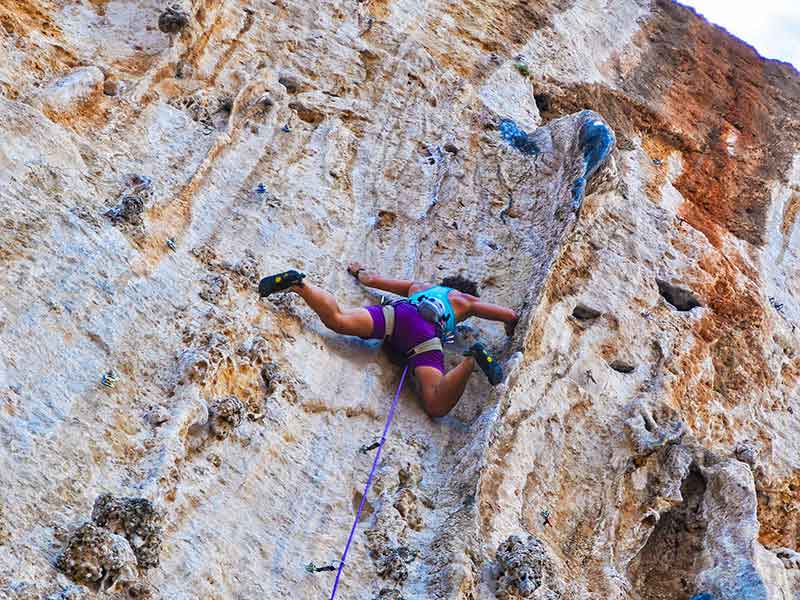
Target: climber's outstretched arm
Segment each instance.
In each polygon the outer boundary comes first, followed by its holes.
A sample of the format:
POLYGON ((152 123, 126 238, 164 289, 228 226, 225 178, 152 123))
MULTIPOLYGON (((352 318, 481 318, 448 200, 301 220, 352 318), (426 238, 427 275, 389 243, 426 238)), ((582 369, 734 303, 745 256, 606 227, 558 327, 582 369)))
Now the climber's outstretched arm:
POLYGON ((512 335, 518 320, 518 314, 513 310, 503 306, 477 301, 472 304, 470 314, 477 317, 489 320, 503 322, 508 335, 512 335))
POLYGON ((365 286, 390 292, 398 295, 407 297, 410 293, 410 288, 414 285, 414 281, 408 280, 396 279, 384 277, 376 273, 371 272, 367 270, 360 263, 353 263, 348 266, 348 272, 355 276, 365 286))

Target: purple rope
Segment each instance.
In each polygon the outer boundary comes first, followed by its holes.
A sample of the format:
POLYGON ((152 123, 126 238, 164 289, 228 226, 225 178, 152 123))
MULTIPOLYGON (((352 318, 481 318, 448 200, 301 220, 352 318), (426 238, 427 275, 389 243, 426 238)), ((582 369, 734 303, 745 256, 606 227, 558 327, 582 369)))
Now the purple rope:
POLYGON ((348 540, 341 558, 338 569, 330 600, 334 600, 344 566, 346 558, 368 494, 374 474, 378 465, 381 453, 398 401, 408 369, 408 365, 406 365, 403 371, 400 381, 387 417, 386 423, 383 432, 366 484, 364 492, 357 513, 356 517, 350 532, 348 540))

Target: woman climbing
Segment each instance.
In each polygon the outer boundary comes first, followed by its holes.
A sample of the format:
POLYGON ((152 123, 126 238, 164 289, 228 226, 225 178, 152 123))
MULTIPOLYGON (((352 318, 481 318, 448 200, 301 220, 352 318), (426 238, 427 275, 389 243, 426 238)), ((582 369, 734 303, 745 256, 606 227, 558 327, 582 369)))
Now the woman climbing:
POLYGON ((360 263, 351 263, 347 271, 365 286, 386 291, 407 298, 390 304, 342 310, 330 293, 303 281, 305 274, 293 270, 263 278, 259 286, 260 297, 266 297, 275 292, 286 291, 297 293, 320 318, 325 326, 334 332, 369 339, 384 339, 395 352, 402 353, 419 382, 421 399, 426 412, 433 417, 445 416, 460 399, 476 363, 487 376, 492 386, 501 383, 503 376, 502 367, 480 341, 472 345, 459 365, 446 373, 441 339, 454 336, 457 323, 472 316, 505 323, 506 335, 512 335, 518 319, 517 314, 512 309, 479 301, 475 284, 461 277, 446 278, 441 285, 388 278, 369 272, 360 263))

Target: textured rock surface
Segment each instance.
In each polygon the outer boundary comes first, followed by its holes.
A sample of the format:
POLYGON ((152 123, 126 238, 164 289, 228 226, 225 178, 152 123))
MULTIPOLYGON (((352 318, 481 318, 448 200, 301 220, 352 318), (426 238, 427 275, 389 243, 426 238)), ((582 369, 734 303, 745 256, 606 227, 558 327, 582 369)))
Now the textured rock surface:
POLYGON ((458 272, 478 282, 484 298, 520 309, 523 318, 512 340, 492 323, 462 325, 457 349, 482 337, 505 359, 508 380, 493 390, 478 376, 449 417, 429 420, 406 389, 352 548, 340 593, 343 598, 478 600, 529 592, 531 598, 661 600, 708 594, 717 600, 800 598, 800 224, 800 77, 790 66, 761 60, 750 48, 666 0, 549 0, 538 2, 388 0, 304 2, 105 0, 11 0, 0 3, 0 367, 0 598, 91 599, 104 577, 133 576, 127 596, 178 599, 327 597, 334 577, 304 569, 338 560, 372 459, 357 450, 379 434, 399 371, 374 344, 330 335, 296 297, 256 300, 258 275, 295 266, 351 306, 377 301, 343 272, 349 258, 399 276, 434 278, 458 272), (542 582, 528 592, 513 586, 513 556, 498 553, 512 539, 542 582), (63 566, 88 555, 87 572, 63 566), (99 384, 109 370, 119 377, 113 388, 99 384), (83 524, 94 506, 101 525, 83 524))
POLYGON ((65 549, 56 562, 56 566, 64 573, 77 582, 101 592, 114 592, 135 578, 137 563, 134 553, 126 539, 103 528, 86 523, 75 531, 65 549))
POLYGON ((97 525, 125 537, 131 546, 136 557, 138 566, 142 569, 149 569, 158 565, 160 551, 162 540, 162 521, 161 516, 149 500, 141 498, 114 497, 109 494, 103 494, 95 501, 92 511, 92 521, 97 525))

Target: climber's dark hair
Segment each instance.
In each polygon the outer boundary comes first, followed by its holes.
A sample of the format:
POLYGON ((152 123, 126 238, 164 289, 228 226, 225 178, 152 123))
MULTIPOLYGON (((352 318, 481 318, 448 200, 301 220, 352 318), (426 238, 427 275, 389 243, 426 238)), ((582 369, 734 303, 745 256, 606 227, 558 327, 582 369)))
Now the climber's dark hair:
POLYGON ((478 297, 479 296, 477 284, 474 282, 460 275, 445 277, 442 281, 443 286, 455 289, 463 293, 478 297))

